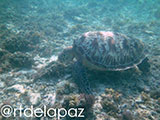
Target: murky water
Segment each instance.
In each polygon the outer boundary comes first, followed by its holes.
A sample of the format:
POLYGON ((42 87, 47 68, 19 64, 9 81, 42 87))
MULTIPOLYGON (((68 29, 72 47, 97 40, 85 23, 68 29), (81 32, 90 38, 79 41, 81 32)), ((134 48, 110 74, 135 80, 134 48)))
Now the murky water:
MULTIPOLYGON (((68 109, 72 107, 84 107, 86 110, 84 114, 85 116, 82 120, 88 119, 89 120, 121 120, 140 120, 144 119, 149 120, 160 120, 160 45, 160 1, 158 0, 62 0, 1 0, 0 3, 0 105, 2 109, 4 105, 9 105, 16 108, 22 105, 24 109, 28 108, 32 105, 36 108, 44 108, 41 106, 45 105, 49 108, 64 108, 68 109), (89 102, 80 91, 77 84, 81 82, 75 82, 72 72, 74 71, 74 62, 65 65, 58 62, 57 59, 58 55, 68 46, 72 45, 74 40, 78 39, 82 34, 89 31, 109 31, 118 32, 141 40, 148 49, 148 63, 143 65, 139 66, 144 73, 138 74, 134 69, 118 72, 104 72, 91 70, 87 70, 87 76, 94 93, 95 101, 93 105, 91 96, 89 102)), ((13 114, 9 119, 31 119, 24 115, 20 117, 18 113, 14 118, 13 114)), ((39 119, 51 119, 43 114, 39 119)), ((1 113, 0 119, 4 119, 6 117, 1 113)), ((60 119, 71 120, 69 116, 60 119)), ((38 119, 38 117, 32 115, 33 119, 38 119)))

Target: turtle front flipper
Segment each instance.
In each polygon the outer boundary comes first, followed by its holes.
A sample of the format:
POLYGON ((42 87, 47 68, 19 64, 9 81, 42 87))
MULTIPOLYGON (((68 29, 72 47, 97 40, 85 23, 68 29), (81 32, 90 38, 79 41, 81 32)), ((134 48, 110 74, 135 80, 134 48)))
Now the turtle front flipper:
POLYGON ((87 72, 85 67, 84 67, 80 61, 77 61, 73 66, 73 74, 72 74, 76 84, 77 84, 78 87, 80 91, 82 96, 85 98, 86 102, 87 103, 85 107, 87 108, 87 111, 91 109, 89 108, 92 108, 92 106, 95 102, 95 97, 91 88, 90 85, 87 75, 86 71, 87 72))
POLYGON ((86 68, 83 66, 81 62, 78 61, 74 64, 73 69, 73 77, 76 83, 79 88, 81 93, 84 93, 89 95, 93 95, 93 92, 90 86, 87 76, 86 72, 86 68))
POLYGON ((142 64, 136 65, 134 66, 136 73, 140 74, 138 75, 144 74, 148 74, 148 73, 150 70, 149 58, 148 60, 147 56, 141 63, 142 64))

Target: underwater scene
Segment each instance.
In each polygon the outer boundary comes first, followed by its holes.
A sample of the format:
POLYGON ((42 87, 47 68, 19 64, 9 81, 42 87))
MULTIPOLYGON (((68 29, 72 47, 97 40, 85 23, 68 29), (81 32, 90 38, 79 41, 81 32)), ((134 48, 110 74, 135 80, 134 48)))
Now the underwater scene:
POLYGON ((160 0, 0 0, 0 120, 160 120, 160 0))

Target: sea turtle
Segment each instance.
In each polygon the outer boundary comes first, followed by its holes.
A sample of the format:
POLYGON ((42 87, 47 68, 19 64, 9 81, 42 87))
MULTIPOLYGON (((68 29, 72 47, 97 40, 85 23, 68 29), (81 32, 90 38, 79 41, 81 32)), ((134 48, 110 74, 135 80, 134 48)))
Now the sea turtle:
POLYGON ((85 68, 87 68, 102 71, 121 71, 126 70, 132 68, 138 68, 137 65, 139 65, 146 58, 146 54, 147 50, 143 43, 138 39, 131 37, 129 37, 123 34, 117 32, 105 31, 91 31, 83 34, 77 39, 73 41, 73 46, 70 46, 63 50, 63 52, 59 55, 58 60, 63 63, 66 63, 73 60, 75 57, 77 62, 76 62, 74 66, 74 71, 75 75, 78 80, 78 86, 79 84, 82 90, 83 88, 83 92, 90 94, 91 92, 88 81, 87 80, 85 68))

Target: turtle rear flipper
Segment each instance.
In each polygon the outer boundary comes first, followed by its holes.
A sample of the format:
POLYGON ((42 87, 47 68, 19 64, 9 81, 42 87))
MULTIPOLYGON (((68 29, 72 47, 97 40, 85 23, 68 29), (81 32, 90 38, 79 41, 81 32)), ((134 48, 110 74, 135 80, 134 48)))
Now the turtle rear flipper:
POLYGON ((142 62, 142 63, 138 65, 138 67, 140 70, 141 71, 143 72, 141 73, 147 73, 151 70, 150 69, 149 59, 146 57, 142 62))

